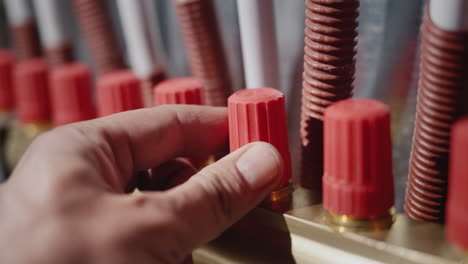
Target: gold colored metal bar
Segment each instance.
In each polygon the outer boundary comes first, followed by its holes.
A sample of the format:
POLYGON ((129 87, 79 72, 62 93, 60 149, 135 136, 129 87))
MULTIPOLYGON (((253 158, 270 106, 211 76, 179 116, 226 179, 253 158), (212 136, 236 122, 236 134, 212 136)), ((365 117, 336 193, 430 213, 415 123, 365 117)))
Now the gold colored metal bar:
POLYGON ((438 224, 418 221, 413 220, 401 214, 396 215, 393 225, 388 229, 373 231, 344 232, 338 228, 328 225, 326 219, 327 213, 318 202, 319 196, 307 190, 299 188, 295 190, 289 203, 289 208, 283 212, 264 208, 257 208, 247 215, 218 238, 194 252, 194 263, 381 263, 436 264, 463 263, 465 255, 450 245, 445 239, 443 226, 438 224))

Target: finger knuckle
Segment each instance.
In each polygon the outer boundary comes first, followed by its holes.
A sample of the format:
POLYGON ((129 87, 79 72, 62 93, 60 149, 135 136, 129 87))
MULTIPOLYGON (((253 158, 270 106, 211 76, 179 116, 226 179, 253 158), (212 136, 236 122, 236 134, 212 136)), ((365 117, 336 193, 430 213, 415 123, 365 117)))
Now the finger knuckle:
POLYGON ((32 143, 31 142, 30 149, 36 150, 34 149, 42 149, 43 147, 47 147, 51 145, 51 144, 57 136, 57 129, 54 129, 52 130, 38 135, 32 143))

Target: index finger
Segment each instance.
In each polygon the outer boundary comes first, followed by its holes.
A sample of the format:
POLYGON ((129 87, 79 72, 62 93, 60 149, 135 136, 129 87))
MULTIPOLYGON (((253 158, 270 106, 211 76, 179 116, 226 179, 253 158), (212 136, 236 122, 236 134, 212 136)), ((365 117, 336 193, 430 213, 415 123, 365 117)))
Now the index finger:
POLYGON ((134 180, 133 175, 137 172, 158 166, 166 161, 182 156, 190 156, 205 155, 218 152, 227 145, 228 137, 228 127, 227 112, 225 108, 182 105, 172 105, 129 111, 89 121, 76 123, 60 127, 42 135, 36 140, 32 144, 25 153, 14 171, 13 175, 33 175, 63 180, 72 178, 74 183, 78 182, 99 187, 110 185, 115 190, 122 193, 129 183, 134 180))
MULTIPOLYGON (((155 167, 168 160, 182 156, 201 156, 220 152, 226 145, 228 141, 228 121, 226 108, 220 107, 194 106, 190 105, 167 105, 121 113, 90 121, 90 125, 106 136, 104 138, 112 147, 115 156, 122 151, 129 150, 131 158, 124 158, 133 164, 133 171, 137 171, 155 167)), ((115 160, 123 160, 118 158, 115 160)))

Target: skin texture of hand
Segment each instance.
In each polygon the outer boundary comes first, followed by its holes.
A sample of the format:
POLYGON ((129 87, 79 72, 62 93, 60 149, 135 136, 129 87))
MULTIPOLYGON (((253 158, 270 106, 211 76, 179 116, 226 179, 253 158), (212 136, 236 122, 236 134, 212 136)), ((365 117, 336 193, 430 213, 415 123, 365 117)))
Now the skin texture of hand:
POLYGON ((93 120, 60 127, 44 134, 34 141, 17 166, 10 179, 0 187, 0 263, 181 263, 196 248, 214 238, 257 205, 278 184, 282 164, 281 157, 273 146, 260 142, 249 144, 228 155, 198 172, 177 157, 201 156, 220 152, 225 148, 228 138, 227 112, 225 108, 193 106, 162 106, 153 108, 131 111, 93 120), (134 185, 143 191, 128 194, 134 185), (150 176, 139 172, 154 168, 150 176))

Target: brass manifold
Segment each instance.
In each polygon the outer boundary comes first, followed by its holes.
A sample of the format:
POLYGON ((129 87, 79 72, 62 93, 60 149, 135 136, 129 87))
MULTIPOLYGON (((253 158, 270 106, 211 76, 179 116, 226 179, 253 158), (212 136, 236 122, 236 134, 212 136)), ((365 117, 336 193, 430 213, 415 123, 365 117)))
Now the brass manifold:
POLYGON ((265 202, 259 207, 255 209, 225 232, 220 237, 195 251, 193 255, 194 263, 392 263, 431 264, 465 263, 465 254, 452 246, 445 240, 444 227, 439 224, 413 220, 403 214, 395 214, 392 209, 387 216, 376 219, 354 219, 349 217, 330 214, 320 205, 320 194, 301 188, 296 188, 289 198, 282 197, 282 207, 265 206, 265 202), (343 221, 346 217, 347 227, 343 225, 343 221))

